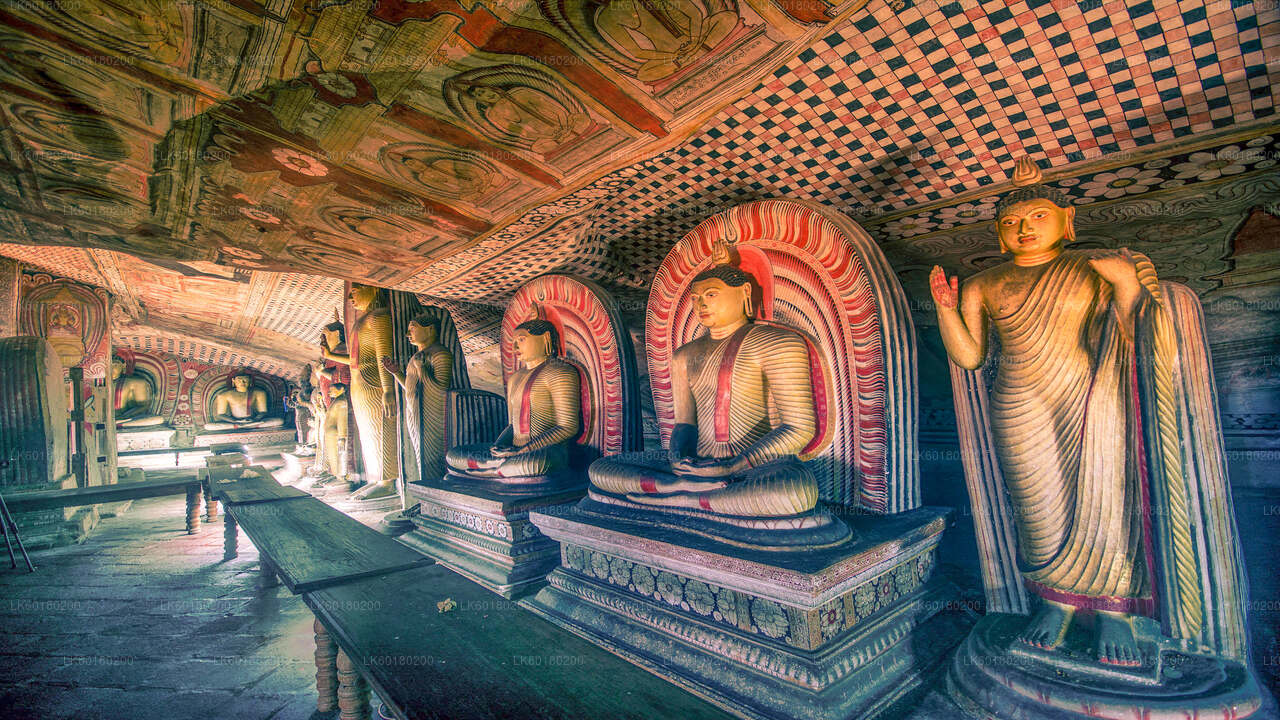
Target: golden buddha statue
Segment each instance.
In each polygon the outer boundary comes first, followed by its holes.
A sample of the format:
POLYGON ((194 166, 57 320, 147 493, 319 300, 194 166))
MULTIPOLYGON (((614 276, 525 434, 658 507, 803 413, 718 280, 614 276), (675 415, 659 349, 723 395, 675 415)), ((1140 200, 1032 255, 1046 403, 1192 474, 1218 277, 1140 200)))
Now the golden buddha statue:
POLYGON ((427 316, 418 316, 408 322, 407 337, 416 350, 403 370, 388 357, 382 361, 403 391, 405 399, 404 420, 419 470, 419 480, 438 479, 444 475, 445 409, 445 395, 452 382, 454 355, 440 342, 437 322, 427 316))
POLYGON ((239 373, 230 378, 229 387, 220 390, 214 395, 211 421, 203 425, 206 431, 274 428, 283 426, 285 420, 280 417, 269 417, 267 393, 260 388, 253 387, 253 377, 245 373, 239 373))
POLYGON ((1078 609, 1096 612, 1096 659, 1110 665, 1139 666, 1143 661, 1133 630, 1133 616, 1153 612, 1152 568, 1145 548, 1141 413, 1135 381, 1135 322, 1147 306, 1160 303, 1160 292, 1150 259, 1128 250, 1067 250, 1064 245, 1074 239, 1074 209, 1060 192, 1039 183, 1040 171, 1029 158, 1021 159, 1014 174, 1015 189, 998 204, 996 225, 1000 246, 1013 259, 968 278, 962 287, 935 265, 930 286, 946 351, 956 365, 973 371, 987 360, 989 327, 993 326, 1000 342, 997 370, 990 394, 989 423, 1017 530, 1021 577, 1026 586, 1042 603, 1020 640, 1046 651, 1060 646, 1078 609))
POLYGON ((346 456, 350 445, 348 424, 349 404, 346 384, 334 382, 330 385, 328 391, 328 406, 323 415, 323 423, 321 431, 323 453, 317 447, 317 455, 323 457, 324 469, 328 475, 339 480, 345 479, 347 472, 346 456))
POLYGON ((717 264, 694 277, 689 290, 698 320, 708 332, 677 349, 672 359, 671 378, 675 417, 667 462, 627 453, 598 459, 589 467, 592 499, 607 503, 627 503, 650 507, 691 509, 708 515, 759 518, 793 517, 814 510, 820 494, 816 478, 797 457, 814 437, 818 426, 807 345, 801 334, 789 328, 753 321, 753 276, 732 264, 728 248, 720 242, 716 247, 717 264))
POLYGON ((135 373, 125 374, 127 367, 123 359, 113 355, 111 363, 111 375, 114 392, 114 412, 117 428, 125 429, 152 427, 166 424, 164 418, 152 413, 154 390, 151 383, 145 378, 135 373))
POLYGON ((510 423, 492 445, 470 445, 451 448, 445 458, 452 477, 488 480, 503 483, 537 483, 568 467, 570 447, 581 432, 581 382, 578 369, 556 356, 557 334, 553 324, 545 320, 536 319, 522 323, 515 328, 513 339, 516 355, 523 366, 508 379, 506 393, 510 423))
POLYGON ((328 345, 328 334, 322 340, 323 358, 351 366, 351 394, 363 462, 363 469, 369 484, 355 495, 355 499, 371 499, 384 497, 395 493, 395 480, 398 476, 395 381, 383 364, 384 359, 392 357, 393 345, 391 317, 381 288, 352 283, 349 297, 360 315, 355 324, 356 358, 335 352, 328 345))

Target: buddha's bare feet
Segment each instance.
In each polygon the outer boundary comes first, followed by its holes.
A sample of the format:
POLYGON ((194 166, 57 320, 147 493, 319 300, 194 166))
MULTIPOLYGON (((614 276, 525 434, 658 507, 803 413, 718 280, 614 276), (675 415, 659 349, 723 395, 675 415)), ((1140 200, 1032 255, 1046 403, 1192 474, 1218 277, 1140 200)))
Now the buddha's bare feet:
POLYGON ((373 483, 359 490, 353 495, 353 499, 358 500, 371 500, 386 497, 395 493, 391 483, 373 483))
POLYGON ((1074 612, 1074 608, 1049 601, 1043 601, 1042 605, 1029 624, 1019 636, 1019 640, 1029 645, 1045 650, 1052 650, 1058 647, 1063 642, 1074 612))
POLYGON ((1119 613, 1099 612, 1097 618, 1097 656, 1099 661, 1106 664, 1127 667, 1139 667, 1142 663, 1142 656, 1135 638, 1130 617, 1119 613))
POLYGON ((684 492, 679 492, 667 495, 626 494, 627 499, 636 503, 655 506, 693 508, 701 509, 699 494, 684 492))

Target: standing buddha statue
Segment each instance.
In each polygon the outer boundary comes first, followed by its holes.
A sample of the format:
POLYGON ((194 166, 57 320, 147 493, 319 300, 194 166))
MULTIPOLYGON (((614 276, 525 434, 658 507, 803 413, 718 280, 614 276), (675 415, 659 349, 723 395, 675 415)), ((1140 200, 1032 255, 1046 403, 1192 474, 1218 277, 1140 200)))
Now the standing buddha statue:
POLYGON ((1020 640, 1045 651, 1059 647, 1079 609, 1094 615, 1097 660, 1110 665, 1139 666, 1143 660, 1133 632, 1133 616, 1154 614, 1152 566, 1144 520, 1141 414, 1135 382, 1135 322, 1161 302, 1154 266, 1146 256, 1126 250, 1069 250, 1063 246, 1074 239, 1074 209, 1059 191, 1039 183, 1040 171, 1029 158, 1021 159, 1013 175, 1017 188, 998 203, 996 225, 1000 246, 1013 259, 959 282, 934 266, 930 285, 946 350, 954 364, 972 371, 987 362, 989 328, 993 326, 1001 344, 990 401, 990 427, 1013 511, 1023 583, 1041 602, 1020 640))
POLYGON ((355 495, 355 499, 376 499, 394 494, 398 468, 397 456, 395 380, 384 366, 383 360, 392 357, 393 346, 391 317, 381 288, 352 283, 350 298, 359 314, 354 329, 357 357, 333 352, 325 342, 322 346, 323 358, 351 366, 351 396, 363 462, 363 469, 369 484, 355 495))
POLYGON ((417 463, 419 480, 433 480, 444 476, 445 408, 445 396, 452 383, 454 356, 439 340, 438 322, 426 316, 418 316, 408 322, 407 337, 417 350, 402 370, 391 358, 384 359, 384 365, 404 392, 405 404, 403 417, 417 463))

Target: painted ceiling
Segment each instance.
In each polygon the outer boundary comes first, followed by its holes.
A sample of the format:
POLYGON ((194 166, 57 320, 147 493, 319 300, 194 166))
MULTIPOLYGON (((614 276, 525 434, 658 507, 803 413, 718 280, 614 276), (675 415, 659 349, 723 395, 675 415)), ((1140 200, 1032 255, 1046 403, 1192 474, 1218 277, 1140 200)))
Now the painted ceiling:
MULTIPOLYGON (((1030 153, 1080 208, 1081 241, 1148 251, 1164 274, 1188 280, 1203 295, 1240 285, 1232 234, 1251 209, 1280 202, 1275 105, 1280 86, 1280 10, 1275 3, 984 1, 945 4, 905 1, 558 0, 481 2, 375 0, 202 2, 51 2, 7 4, 0 14, 0 237, 0 254, 108 288, 120 298, 117 336, 138 347, 168 341, 190 353, 232 352, 263 367, 310 360, 318 327, 329 320, 345 278, 447 299, 472 352, 491 344, 497 305, 531 277, 549 270, 575 271, 614 288, 631 318, 642 316, 648 280, 672 243, 706 216, 747 199, 774 196, 809 197, 855 217, 878 238, 913 297, 925 297, 922 278, 934 261, 963 274, 995 259, 990 218, 1013 158, 1030 153)), ((1280 277, 1280 257, 1253 254, 1248 293, 1280 277)))

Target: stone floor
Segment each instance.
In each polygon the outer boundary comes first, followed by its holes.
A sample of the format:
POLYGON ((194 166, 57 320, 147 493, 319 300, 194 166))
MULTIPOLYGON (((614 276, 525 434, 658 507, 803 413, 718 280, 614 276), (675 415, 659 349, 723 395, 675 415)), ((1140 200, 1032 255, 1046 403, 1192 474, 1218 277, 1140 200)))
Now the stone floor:
POLYGON ((289 720, 309 718, 315 707, 312 616, 301 600, 282 588, 256 590, 257 553, 242 535, 238 559, 222 562, 222 524, 205 525, 197 535, 185 535, 183 498, 163 498, 139 502, 122 516, 104 520, 84 544, 32 553, 37 572, 13 571, 0 560, 0 716, 8 720, 39 718, 50 720, 223 718, 289 720))

